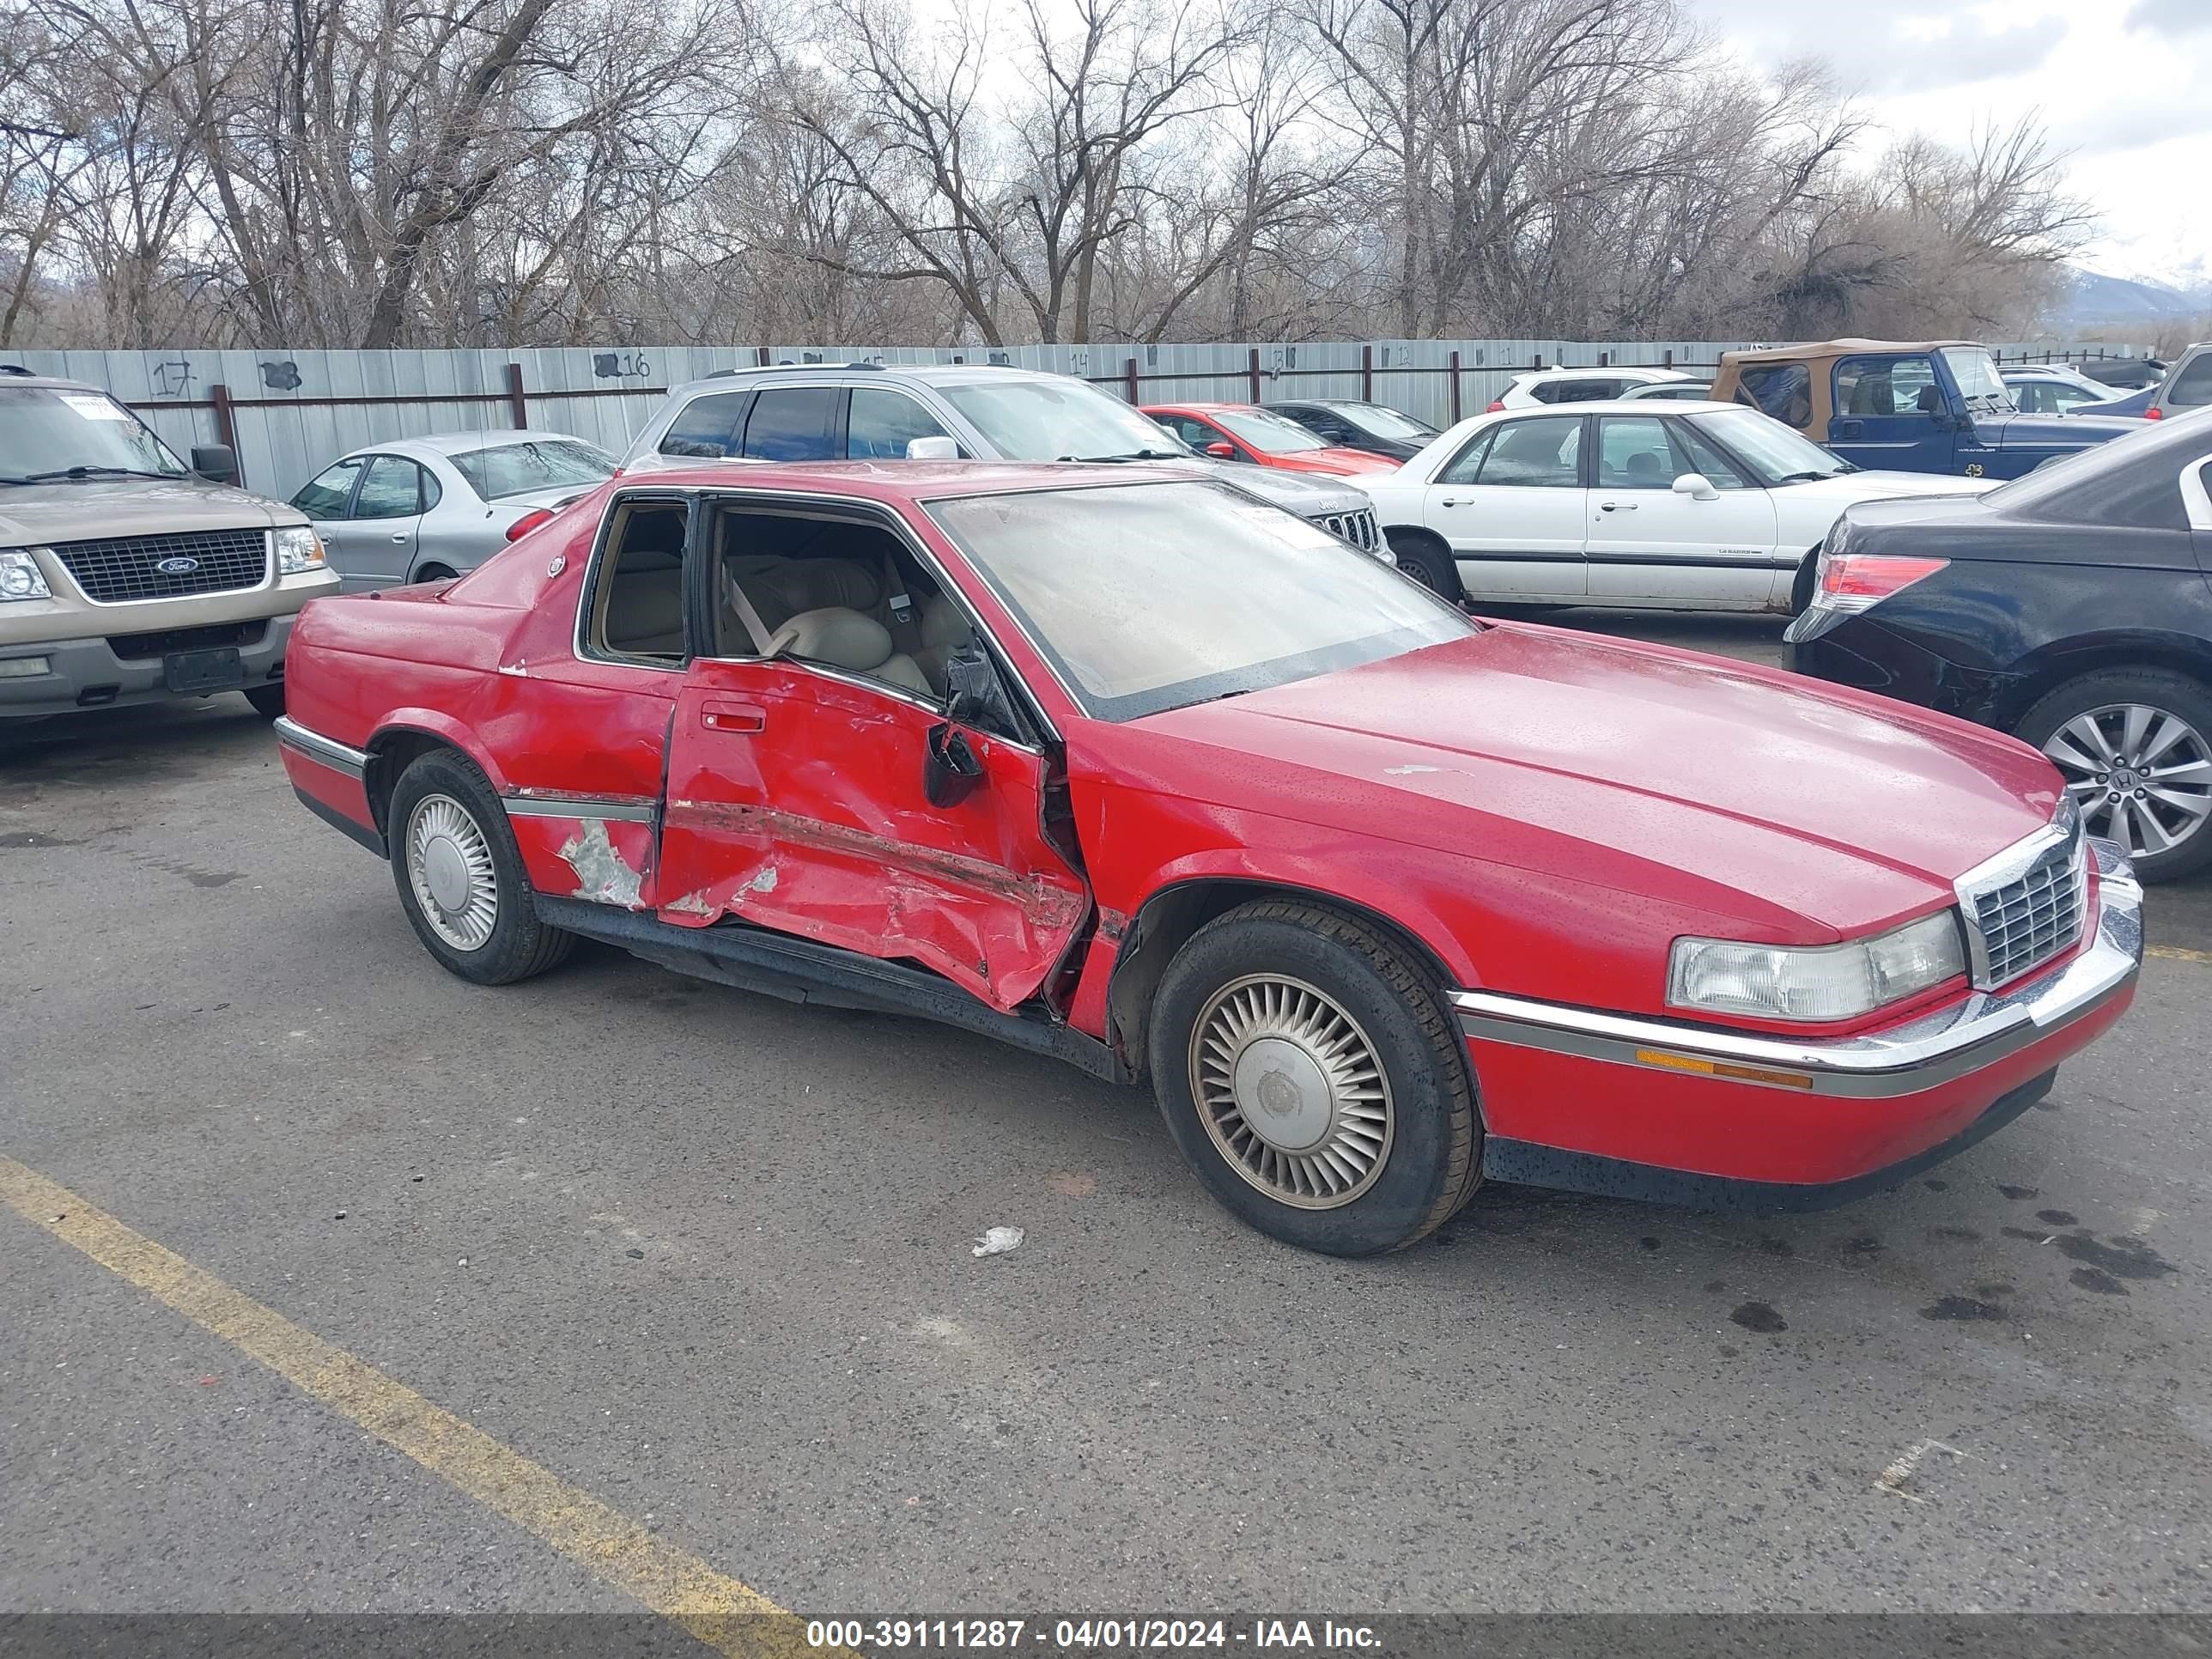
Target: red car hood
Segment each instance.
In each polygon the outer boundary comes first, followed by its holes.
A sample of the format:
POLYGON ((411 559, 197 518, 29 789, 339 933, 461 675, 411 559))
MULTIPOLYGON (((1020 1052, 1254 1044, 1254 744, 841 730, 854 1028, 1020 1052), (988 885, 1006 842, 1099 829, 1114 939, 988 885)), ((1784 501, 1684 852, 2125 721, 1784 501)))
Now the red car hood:
POLYGON ((1146 718, 1146 728, 1227 751, 1202 794, 1304 820, 1522 867, 1549 869, 1634 894, 1677 890, 1711 909, 1789 928, 1791 916, 1843 937, 1923 911, 1950 896, 1954 878, 2047 823, 2057 803, 2057 773, 2027 745, 1950 719, 1744 664, 1510 623, 1466 639, 1350 671, 1146 718))
POLYGON ((1402 463, 1381 455, 1347 448, 1330 447, 1269 457, 1264 464, 1273 469, 1342 476, 1354 476, 1397 471, 1402 463))

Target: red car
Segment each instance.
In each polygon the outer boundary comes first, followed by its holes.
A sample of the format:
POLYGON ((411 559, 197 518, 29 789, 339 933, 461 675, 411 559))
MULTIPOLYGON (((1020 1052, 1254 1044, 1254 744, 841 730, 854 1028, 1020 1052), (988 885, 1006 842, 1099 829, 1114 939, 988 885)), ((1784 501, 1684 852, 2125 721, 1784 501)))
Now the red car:
POLYGON ((1199 452, 1220 459, 1251 463, 1277 470, 1347 476, 1397 471, 1400 461, 1366 451, 1335 447, 1302 425, 1254 404, 1200 403, 1144 408, 1141 411, 1172 431, 1199 452))
POLYGON ((1684 1200, 1813 1207, 1893 1180, 1991 1132, 2046 1091, 2057 1066, 2121 1017, 2141 960, 2140 890, 2112 847, 2086 838, 2047 760, 2016 741, 1944 717, 1762 669, 1537 626, 1478 622, 1302 520, 1172 468, 915 463, 682 466, 617 478, 456 582, 312 602, 289 645, 282 758, 307 807, 393 864, 400 903, 425 947, 455 975, 502 984, 547 970, 586 935, 678 970, 789 998, 934 1018, 1153 1089, 1181 1150, 1218 1200, 1260 1229, 1300 1245, 1350 1255, 1403 1246, 1452 1216, 1486 1177, 1684 1200))

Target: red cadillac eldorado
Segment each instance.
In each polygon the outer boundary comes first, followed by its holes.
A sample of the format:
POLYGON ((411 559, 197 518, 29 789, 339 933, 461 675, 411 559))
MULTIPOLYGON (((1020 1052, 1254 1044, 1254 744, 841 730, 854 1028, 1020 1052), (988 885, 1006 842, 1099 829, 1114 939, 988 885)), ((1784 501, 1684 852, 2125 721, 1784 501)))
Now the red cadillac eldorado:
POLYGON ((1325 532, 1215 482, 1169 468, 915 463, 684 467, 617 477, 457 582, 311 602, 289 647, 283 762, 307 807, 392 864, 401 906, 428 951, 459 976, 502 984, 550 969, 585 935, 677 970, 799 1000, 932 1018, 1152 1088, 1181 1150, 1215 1196, 1255 1227, 1299 1246, 1347 1255, 1402 1247, 1449 1218, 1486 1177, 1685 1202, 1811 1208, 1887 1184, 1997 1129, 2049 1090, 2057 1066, 2120 1018, 2141 962, 2140 890, 2115 848, 2085 836, 2047 760, 2021 744, 1950 719, 1758 668, 1535 626, 1474 620, 1325 532))

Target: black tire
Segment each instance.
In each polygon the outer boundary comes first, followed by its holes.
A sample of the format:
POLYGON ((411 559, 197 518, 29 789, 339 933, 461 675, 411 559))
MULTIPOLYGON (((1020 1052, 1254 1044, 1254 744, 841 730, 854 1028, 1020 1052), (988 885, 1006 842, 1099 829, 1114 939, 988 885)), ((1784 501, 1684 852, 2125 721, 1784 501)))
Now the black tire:
POLYGON ((423 946, 447 971, 481 985, 506 985, 542 974, 565 960, 575 944, 574 935, 541 922, 534 909, 532 890, 506 812, 481 771, 464 756, 447 749, 419 756, 404 772, 393 791, 386 819, 392 868, 403 908, 423 946), (446 933, 465 932, 466 912, 446 913, 446 932, 427 913, 416 889, 413 834, 417 811, 439 801, 459 808, 472 825, 488 856, 494 918, 480 942, 465 946, 446 933))
POLYGON ((1403 574, 1455 604, 1463 603, 1466 598, 1455 563, 1447 546, 1433 536, 1402 529, 1386 532, 1386 539, 1396 566, 1403 574))
MULTIPOLYGON (((2129 668, 2098 670, 2062 684, 2031 707, 2015 726, 2015 735, 2047 753, 2052 738, 2071 721, 2100 710, 2131 706, 2150 708, 2182 722, 2191 730, 2197 760, 2212 760, 2212 687, 2187 675, 2161 668, 2129 668)), ((2206 815, 2166 851, 2153 853, 2128 848, 2137 875, 2145 883, 2165 883, 2191 874, 2212 864, 2212 815, 2206 815)), ((2091 831, 2129 844, 2136 834, 2114 835, 2113 808, 2107 799, 2092 799, 2082 803, 2091 831)), ((2158 817, 2161 829, 2172 831, 2179 823, 2170 810, 2158 817)), ((2059 763, 2069 782, 2084 777, 2078 769, 2059 763)), ((2139 806, 2129 804, 2122 811, 2148 812, 2153 804, 2146 800, 2139 806)), ((2178 750, 2169 748, 2158 763, 2171 764, 2178 750)), ((2124 793, 2138 800, 2131 786, 2124 793)))
MULTIPOLYGON (((1359 1257, 1399 1249, 1434 1231, 1465 1205, 1480 1182, 1480 1118, 1464 1053, 1432 975, 1401 949, 1352 916, 1310 903, 1263 899, 1208 922, 1182 947, 1165 972, 1151 1014, 1148 1056, 1156 1097, 1180 1151, 1215 1198, 1249 1225, 1285 1243, 1329 1255, 1359 1257), (1198 1063, 1241 1064, 1253 1056, 1250 1038, 1232 1060, 1194 1063, 1194 1035, 1218 1004, 1279 980, 1289 981, 1348 1017, 1371 1051, 1388 1085, 1388 1136, 1368 1175, 1331 1207, 1304 1207, 1262 1188, 1263 1168, 1248 1176, 1209 1127, 1193 1085, 1198 1063)), ((1306 1110, 1309 1094, 1293 1086, 1291 1111, 1306 1110)), ((1277 1082, 1273 1073, 1254 1079, 1255 1097, 1277 1082)), ((1245 1131, 1243 1143, 1264 1159, 1253 1135, 1245 1131)))
POLYGON ((448 567, 439 563, 428 563, 418 568, 411 580, 414 584, 422 584, 453 580, 459 574, 448 567))
POLYGON ((283 714, 287 707, 284 684, 280 682, 245 690, 243 694, 255 711, 264 718, 273 720, 283 714))

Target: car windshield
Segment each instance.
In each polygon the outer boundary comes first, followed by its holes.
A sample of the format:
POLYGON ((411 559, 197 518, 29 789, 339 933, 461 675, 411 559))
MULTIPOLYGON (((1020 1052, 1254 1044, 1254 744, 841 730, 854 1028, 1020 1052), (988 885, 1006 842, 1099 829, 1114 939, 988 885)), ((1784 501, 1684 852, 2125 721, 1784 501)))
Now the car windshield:
POLYGON ((16 482, 127 475, 182 477, 188 471, 176 455, 129 410, 103 392, 76 387, 0 386, 0 480, 16 482))
POLYGON ((1936 354, 1947 366, 1968 409, 1985 410, 2008 410, 2014 408, 2009 390, 2006 387, 1993 360, 1986 350, 1978 348, 1943 348, 1936 354))
POLYGON ((981 433, 1000 459, 1019 460, 1120 460, 1135 459, 1184 459, 1194 453, 1182 441, 1131 406, 1079 380, 1041 380, 964 383, 940 387, 941 394, 981 433))
POLYGON ((479 497, 488 501, 550 489, 593 486, 613 475, 618 464, 610 456, 581 441, 562 439, 495 445, 453 454, 447 458, 479 497))
POLYGON ((1089 716, 1115 721, 1272 687, 1388 658, 1478 632, 1478 624, 1395 571, 1305 521, 1217 482, 1194 480, 994 495, 933 501, 927 509, 1024 624, 1089 716))
POLYGON ((1260 410, 1212 410, 1212 418, 1252 448, 1266 454, 1294 453, 1328 447, 1326 441, 1293 421, 1260 410))
POLYGON ((1822 479, 1859 470, 1773 418, 1748 409, 1734 409, 1685 416, 1700 433, 1718 441, 1753 471, 1761 483, 1769 486, 1822 479))
POLYGON ((1424 442, 1437 434, 1437 429, 1419 420, 1387 406, 1368 404, 1350 404, 1333 406, 1343 417, 1373 435, 1387 439, 1424 442))

